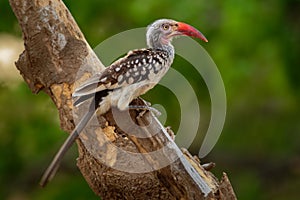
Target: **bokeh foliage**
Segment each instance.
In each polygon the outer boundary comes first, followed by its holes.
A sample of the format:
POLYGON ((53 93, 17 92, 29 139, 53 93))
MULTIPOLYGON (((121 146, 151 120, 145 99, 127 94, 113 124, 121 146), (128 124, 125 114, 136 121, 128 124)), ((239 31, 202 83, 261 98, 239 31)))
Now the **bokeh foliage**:
MULTIPOLYGON (((143 27, 159 18, 171 18, 186 22, 200 29, 209 38, 209 44, 202 44, 212 57, 220 70, 226 88, 228 104, 226 123, 222 134, 214 150, 204 160, 218 163, 214 173, 221 177, 221 169, 228 173, 239 199, 299 199, 300 177, 300 116, 300 60, 300 0, 273 0, 259 1, 255 0, 241 1, 237 0, 219 1, 182 1, 162 0, 158 1, 126 0, 120 1, 96 0, 65 1, 89 42, 94 47, 109 36, 132 28, 143 27)), ((39 189, 37 183, 42 173, 54 153, 66 136, 59 128, 59 120, 52 102, 45 94, 33 95, 24 83, 12 88, 6 85, 4 80, 0 80, 0 120, 0 199, 98 199, 90 190, 75 166, 76 153, 75 148, 66 158, 58 175, 46 189, 39 189)), ((186 76, 197 91, 201 109, 201 132, 205 132, 210 114, 210 104, 209 97, 205 84, 201 78, 197 76, 183 59, 177 57, 173 66, 186 76)), ((7 1, 1 0, 0 5, 0 32, 21 36, 20 29, 7 1)), ((170 116, 179 114, 175 110, 176 103, 163 92, 164 88, 158 87, 144 97, 153 103, 158 103, 166 106, 170 116)), ((167 123, 176 129, 178 120, 169 117, 167 123)), ((195 142, 190 150, 196 154, 199 148, 199 142, 195 142)))

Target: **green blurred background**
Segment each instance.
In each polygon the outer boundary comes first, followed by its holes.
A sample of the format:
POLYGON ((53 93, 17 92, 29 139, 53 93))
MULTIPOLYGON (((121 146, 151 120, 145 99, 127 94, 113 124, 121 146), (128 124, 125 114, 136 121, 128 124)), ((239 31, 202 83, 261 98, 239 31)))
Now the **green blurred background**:
MULTIPOLYGON (((203 45, 217 65, 223 78, 227 94, 228 106, 226 122, 221 136, 216 146, 203 162, 214 161, 218 166, 212 171, 220 178, 223 171, 227 172, 239 199, 299 199, 300 177, 300 110, 299 106, 300 96, 300 0, 269 0, 263 1, 253 0, 243 1, 239 0, 217 1, 182 1, 162 0, 158 1, 126 0, 116 2, 105 0, 67 0, 64 1, 72 13, 92 47, 109 37, 122 31, 147 25, 158 18, 171 18, 189 23, 201 30, 210 41, 203 45)), ((0 81, 0 199, 98 199, 89 188, 76 167, 76 147, 65 157, 59 172, 53 181, 44 189, 39 188, 38 183, 40 176, 54 154, 67 135, 60 130, 57 111, 48 96, 43 93, 33 95, 14 68, 13 63, 22 49, 21 31, 7 0, 0 0, 0 66, 1 70, 0 81)), ((210 103, 208 91, 201 77, 197 76, 183 59, 176 57, 173 67, 179 70, 187 77, 197 92, 201 110, 201 118, 199 134, 205 133, 210 116, 210 103)), ((153 103, 165 105, 169 115, 166 125, 171 125, 176 130, 178 126, 176 103, 171 94, 167 99, 163 87, 157 87, 144 97, 153 103)), ((200 143, 197 139, 190 148, 194 155, 198 153, 200 143)))

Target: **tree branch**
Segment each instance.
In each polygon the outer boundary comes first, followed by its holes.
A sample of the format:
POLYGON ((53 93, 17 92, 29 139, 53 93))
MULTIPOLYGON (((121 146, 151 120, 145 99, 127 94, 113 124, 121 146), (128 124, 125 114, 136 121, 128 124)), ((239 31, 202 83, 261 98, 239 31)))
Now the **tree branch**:
MULTIPOLYGON (((221 183, 209 172, 202 167, 197 159, 193 158, 187 151, 180 151, 165 129, 150 112, 132 110, 129 117, 123 112, 111 110, 103 116, 95 117, 77 141, 79 154, 78 165, 84 177, 93 191, 104 199, 228 199, 235 199, 234 193, 226 174, 221 183), (133 120, 139 128, 131 125, 124 119, 133 120), (141 135, 148 137, 137 137, 137 133, 141 135), (118 124, 121 119, 123 125, 118 124)), ((25 48, 16 65, 32 92, 37 93, 42 90, 52 98, 59 112, 62 129, 70 133, 74 126, 74 121, 84 113, 77 111, 74 116, 72 102, 72 93, 75 86, 75 81, 81 82, 94 73, 104 68, 88 44, 73 18, 61 0, 10 0, 10 3, 22 29, 25 48)), ((140 98, 132 103, 140 105, 145 104, 140 98)))

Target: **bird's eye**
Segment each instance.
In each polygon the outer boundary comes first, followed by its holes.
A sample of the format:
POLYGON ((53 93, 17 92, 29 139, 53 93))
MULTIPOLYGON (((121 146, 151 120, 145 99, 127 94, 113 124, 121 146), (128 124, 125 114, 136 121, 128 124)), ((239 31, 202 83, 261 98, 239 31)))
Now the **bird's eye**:
POLYGON ((162 26, 163 30, 168 30, 170 26, 167 24, 163 24, 162 26))

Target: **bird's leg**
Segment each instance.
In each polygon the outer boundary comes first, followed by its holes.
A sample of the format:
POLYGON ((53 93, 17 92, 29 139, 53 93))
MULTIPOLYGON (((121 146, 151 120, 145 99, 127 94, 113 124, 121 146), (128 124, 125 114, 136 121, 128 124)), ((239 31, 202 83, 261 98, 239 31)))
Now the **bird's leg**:
POLYGON ((146 110, 151 111, 154 115, 158 117, 159 116, 162 114, 156 109, 146 104, 147 105, 129 105, 128 109, 129 107, 129 109, 142 110, 146 110))

